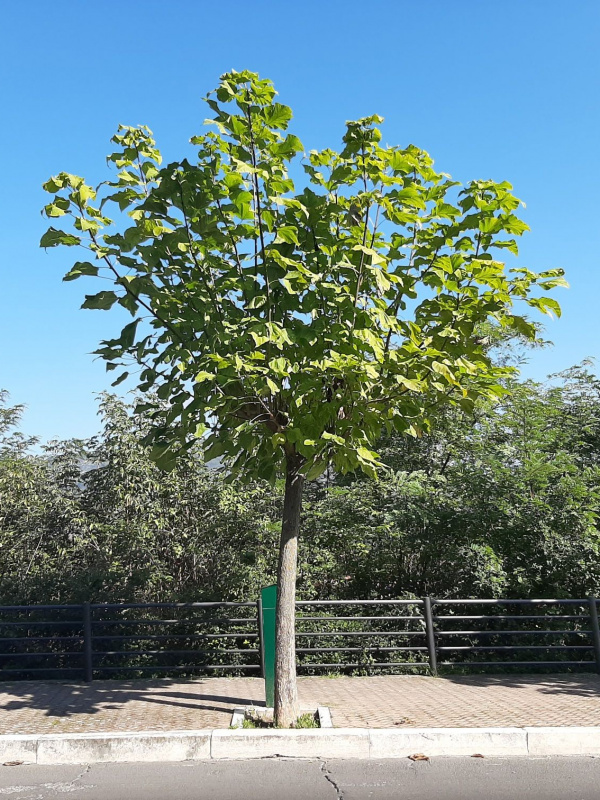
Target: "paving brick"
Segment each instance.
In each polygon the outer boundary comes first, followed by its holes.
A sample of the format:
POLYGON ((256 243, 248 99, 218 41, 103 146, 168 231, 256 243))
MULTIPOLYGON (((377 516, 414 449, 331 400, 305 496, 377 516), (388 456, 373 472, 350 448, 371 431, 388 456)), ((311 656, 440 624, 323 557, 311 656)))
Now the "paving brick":
MULTIPOLYGON (((299 679, 300 706, 307 709, 323 705, 330 707, 334 727, 399 728, 424 727, 503 727, 600 726, 600 675, 506 676, 433 677, 422 676, 327 677, 304 677, 299 679)), ((260 678, 208 678, 182 682, 170 680, 136 681, 95 681, 90 684, 59 682, 22 682, 0 683, 0 734, 193 730, 228 727, 233 708, 243 705, 261 705, 264 700, 264 685, 260 678)))

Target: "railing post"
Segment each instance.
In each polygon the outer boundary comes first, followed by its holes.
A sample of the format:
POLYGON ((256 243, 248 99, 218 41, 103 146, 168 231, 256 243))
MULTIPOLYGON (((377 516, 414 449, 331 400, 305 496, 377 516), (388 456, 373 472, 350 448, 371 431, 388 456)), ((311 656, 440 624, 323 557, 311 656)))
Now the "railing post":
POLYGON ((432 675, 437 677, 437 663, 434 628, 432 610, 432 602, 431 598, 427 597, 424 600, 424 613, 426 629, 426 636, 429 659, 430 669, 432 675))
POLYGON ((93 679, 93 660, 92 637, 91 607, 89 602, 85 602, 82 607, 83 613, 83 627, 84 661, 84 680, 90 683, 93 679))
POLYGON ((596 665, 596 670, 600 675, 600 632, 597 608, 597 601, 595 596, 589 596, 588 601, 591 625, 592 638, 594 649, 596 665))

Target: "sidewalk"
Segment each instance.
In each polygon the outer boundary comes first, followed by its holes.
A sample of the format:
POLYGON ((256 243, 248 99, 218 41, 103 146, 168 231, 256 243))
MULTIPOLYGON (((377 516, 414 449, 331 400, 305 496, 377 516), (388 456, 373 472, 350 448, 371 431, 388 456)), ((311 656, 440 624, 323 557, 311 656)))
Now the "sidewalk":
MULTIPOLYGON (((299 679, 300 706, 304 708, 330 706, 334 727, 371 728, 450 728, 568 726, 600 726, 600 675, 505 676, 432 677, 420 676, 343 677, 339 678, 307 677, 299 679)), ((240 705, 261 704, 264 698, 264 683, 259 678, 210 678, 183 682, 171 680, 134 681, 95 681, 91 684, 58 682, 26 682, 0 683, 0 734, 44 734, 187 730, 228 728, 233 708, 240 705)))

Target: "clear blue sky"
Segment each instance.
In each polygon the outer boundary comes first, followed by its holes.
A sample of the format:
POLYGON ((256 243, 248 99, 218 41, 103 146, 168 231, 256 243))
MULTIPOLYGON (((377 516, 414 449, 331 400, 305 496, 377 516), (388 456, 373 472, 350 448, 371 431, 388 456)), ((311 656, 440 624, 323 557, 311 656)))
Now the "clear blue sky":
POLYGON ((600 299, 600 79, 600 2, 596 0, 371 0, 367 3, 356 0, 229 0, 219 3, 202 0, 51 0, 2 3, 0 86, 2 100, 0 210, 0 386, 9 390, 13 401, 28 404, 23 429, 44 437, 89 437, 97 428, 95 394, 110 386, 103 364, 90 355, 99 341, 119 331, 123 320, 112 312, 79 311, 84 292, 94 288, 81 282, 61 283, 73 251, 42 251, 37 244, 46 224, 38 212, 45 200, 40 183, 62 169, 82 175, 92 182, 102 181, 109 140, 118 123, 150 125, 166 158, 177 158, 207 115, 201 99, 225 70, 250 68, 274 80, 282 101, 294 108, 294 129, 307 149, 338 145, 345 121, 377 112, 385 117, 384 140, 392 145, 413 142, 429 151, 440 169, 463 181, 473 178, 509 179, 527 206, 524 216, 533 231, 522 241, 522 264, 534 269, 564 266, 572 289, 559 292, 564 317, 546 327, 554 348, 533 355, 525 374, 538 378, 600 353, 598 310, 600 299))

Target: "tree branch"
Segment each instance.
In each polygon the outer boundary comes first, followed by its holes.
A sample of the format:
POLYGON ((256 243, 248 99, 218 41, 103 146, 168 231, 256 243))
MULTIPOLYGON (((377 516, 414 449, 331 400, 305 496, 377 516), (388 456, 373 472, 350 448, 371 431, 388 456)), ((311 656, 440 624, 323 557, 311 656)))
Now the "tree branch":
POLYGON ((179 176, 177 180, 182 207, 182 211, 184 219, 184 224, 190 247, 190 251, 191 255, 200 277, 212 302, 215 312, 221 324, 222 329, 224 326, 224 322, 221 310, 214 295, 211 287, 204 274, 204 270, 198 261, 194 248, 195 242, 191 234, 188 220, 188 216, 183 195, 183 189, 179 176))
POLYGON ((256 171, 257 165, 254 136, 252 124, 252 118, 249 105, 248 104, 247 114, 250 142, 250 151, 253 170, 252 177, 255 199, 255 213, 258 226, 261 245, 261 256, 264 275, 266 294, 266 300, 268 308, 268 321, 272 322, 272 313, 270 289, 270 285, 266 262, 266 254, 260 197, 258 178, 256 171))

